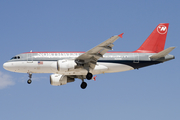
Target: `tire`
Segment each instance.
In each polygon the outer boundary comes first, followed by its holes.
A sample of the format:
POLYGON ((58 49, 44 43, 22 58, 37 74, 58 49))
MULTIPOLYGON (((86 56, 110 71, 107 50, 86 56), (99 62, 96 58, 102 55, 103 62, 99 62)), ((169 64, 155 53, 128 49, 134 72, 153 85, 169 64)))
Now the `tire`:
POLYGON ((81 84, 81 88, 84 89, 87 87, 87 83, 86 82, 82 82, 81 84))
POLYGON ((86 79, 91 80, 93 76, 92 73, 87 73, 86 78, 86 79))
POLYGON ((30 79, 26 82, 29 84, 33 83, 32 82, 32 80, 30 79))

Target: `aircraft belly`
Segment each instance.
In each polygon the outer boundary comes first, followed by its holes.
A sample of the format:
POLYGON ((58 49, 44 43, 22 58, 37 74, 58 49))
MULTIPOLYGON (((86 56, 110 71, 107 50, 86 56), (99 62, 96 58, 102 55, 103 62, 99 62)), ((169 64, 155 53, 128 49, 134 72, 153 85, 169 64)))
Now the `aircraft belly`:
POLYGON ((75 70, 65 71, 60 71, 56 72, 57 74, 68 75, 86 75, 87 74, 87 70, 83 69, 73 69, 75 70))
MULTIPOLYGON (((85 75, 87 74, 87 70, 83 69, 75 69, 67 71, 58 71, 57 68, 57 62, 55 61, 44 61, 40 62, 38 61, 34 61, 30 63, 29 63, 26 61, 20 61, 16 62, 10 62, 11 68, 9 68, 9 70, 14 72, 25 73, 29 72, 34 73, 53 73, 67 75, 85 75)), ((120 72, 124 71, 133 70, 134 68, 128 65, 116 63, 115 63, 97 62, 97 64, 93 70, 91 70, 89 71, 93 73, 91 74, 98 74, 107 73, 120 72)))
POLYGON ((57 62, 53 61, 43 61, 43 63, 38 63, 38 61, 34 61, 35 63, 36 64, 32 67, 30 68, 32 69, 28 68, 31 70, 35 73, 53 73, 57 71, 57 62))
POLYGON ((110 73, 117 72, 121 72, 131 70, 135 69, 134 68, 128 65, 116 63, 108 63, 103 62, 99 63, 99 64, 107 67, 108 69, 103 72, 106 73, 110 73))
POLYGON ((91 71, 93 75, 94 74, 101 74, 108 70, 108 67, 104 65, 98 64, 97 64, 94 69, 94 70, 91 71))
MULTIPOLYGON (((89 71, 94 75, 97 74, 107 73, 120 72, 124 71, 133 70, 134 68, 130 66, 124 64, 112 63, 98 62, 94 69, 89 71)), ((58 74, 69 75, 86 75, 88 71, 85 69, 74 69, 72 70, 64 72, 66 71, 62 72, 64 71, 58 71, 58 74)))
POLYGON ((16 62, 10 62, 8 63, 12 66, 8 68, 10 71, 14 72, 25 73, 29 72, 34 73, 53 73, 57 70, 57 66, 56 62, 52 61, 40 61, 42 62, 35 61, 31 62, 23 61, 20 61, 16 62))

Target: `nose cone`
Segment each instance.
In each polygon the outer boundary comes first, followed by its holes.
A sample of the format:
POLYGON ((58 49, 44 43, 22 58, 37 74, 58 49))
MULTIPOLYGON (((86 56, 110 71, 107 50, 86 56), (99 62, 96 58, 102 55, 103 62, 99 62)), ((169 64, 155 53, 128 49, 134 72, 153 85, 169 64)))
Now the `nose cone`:
POLYGON ((11 66, 12 65, 8 62, 7 62, 3 64, 3 68, 7 70, 10 70, 11 66))

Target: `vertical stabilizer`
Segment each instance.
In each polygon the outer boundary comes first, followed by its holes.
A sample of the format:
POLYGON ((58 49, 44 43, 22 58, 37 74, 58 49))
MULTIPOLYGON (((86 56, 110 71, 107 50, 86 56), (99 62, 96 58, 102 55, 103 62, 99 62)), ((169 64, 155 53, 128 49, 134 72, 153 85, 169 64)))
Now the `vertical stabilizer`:
POLYGON ((163 49, 164 51, 165 41, 166 43, 166 38, 168 30, 169 23, 160 23, 154 30, 142 45, 141 45, 139 49, 134 52, 138 52, 151 53, 157 53, 162 51, 163 49))

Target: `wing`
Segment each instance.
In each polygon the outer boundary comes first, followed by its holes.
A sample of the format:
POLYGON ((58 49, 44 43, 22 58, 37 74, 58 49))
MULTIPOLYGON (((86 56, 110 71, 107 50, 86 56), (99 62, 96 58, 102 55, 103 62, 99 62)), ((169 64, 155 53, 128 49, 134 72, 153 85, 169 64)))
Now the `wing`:
POLYGON ((115 45, 113 44, 120 36, 122 39, 123 32, 122 34, 115 36, 113 36, 107 40, 93 48, 81 55, 75 59, 75 62, 80 66, 84 66, 85 68, 89 68, 94 69, 95 66, 98 59, 102 57, 103 57, 103 56, 108 50, 112 50, 112 47, 115 45))

